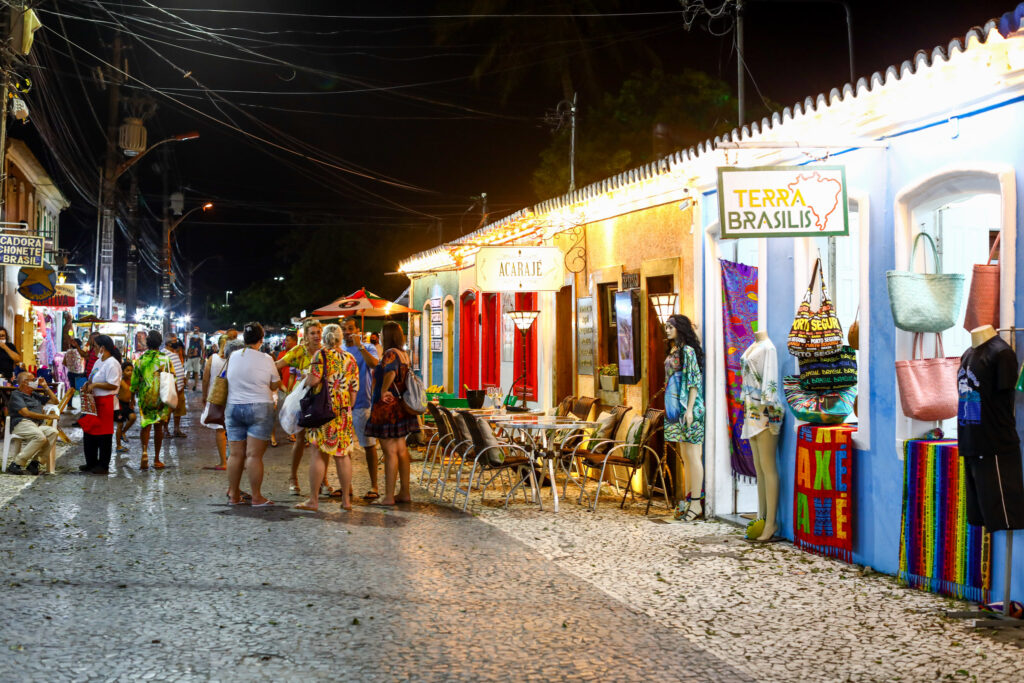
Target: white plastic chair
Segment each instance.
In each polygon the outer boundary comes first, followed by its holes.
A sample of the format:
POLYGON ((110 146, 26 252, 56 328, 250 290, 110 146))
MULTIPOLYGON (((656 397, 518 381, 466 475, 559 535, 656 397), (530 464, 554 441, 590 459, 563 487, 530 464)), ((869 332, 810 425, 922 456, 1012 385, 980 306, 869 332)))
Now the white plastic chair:
MULTIPOLYGON (((22 440, 20 436, 14 434, 11 425, 11 419, 8 414, 5 418, 2 460, 2 468, 0 472, 6 472, 11 452, 12 442, 16 440, 17 449, 20 450, 22 440)), ((50 448, 47 467, 48 474, 55 474, 56 448, 56 441, 50 448)), ((56 409, 56 406, 48 405, 47 409, 52 408, 56 409)))

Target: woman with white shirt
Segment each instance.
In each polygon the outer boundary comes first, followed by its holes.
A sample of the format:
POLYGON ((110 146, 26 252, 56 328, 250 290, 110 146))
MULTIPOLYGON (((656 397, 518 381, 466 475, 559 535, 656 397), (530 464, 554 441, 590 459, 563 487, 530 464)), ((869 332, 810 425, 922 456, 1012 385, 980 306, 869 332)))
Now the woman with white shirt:
POLYGON ((104 475, 108 474, 114 429, 114 412, 118 405, 117 395, 121 380, 121 354, 108 335, 98 335, 94 342, 97 352, 97 360, 92 368, 87 381, 81 390, 83 394, 91 394, 95 400, 96 415, 83 415, 78 422, 83 431, 83 443, 86 462, 79 470, 104 475))
POLYGON ((243 339, 246 348, 233 353, 227 366, 228 396, 225 412, 225 429, 230 450, 227 467, 229 479, 228 498, 231 505, 241 504, 243 500, 240 483, 243 470, 248 469, 251 488, 251 506, 264 507, 274 504, 261 495, 263 472, 262 456, 267 447, 274 424, 275 414, 272 394, 280 387, 280 376, 271 357, 260 351, 264 337, 264 330, 258 322, 250 322, 243 327, 243 339))

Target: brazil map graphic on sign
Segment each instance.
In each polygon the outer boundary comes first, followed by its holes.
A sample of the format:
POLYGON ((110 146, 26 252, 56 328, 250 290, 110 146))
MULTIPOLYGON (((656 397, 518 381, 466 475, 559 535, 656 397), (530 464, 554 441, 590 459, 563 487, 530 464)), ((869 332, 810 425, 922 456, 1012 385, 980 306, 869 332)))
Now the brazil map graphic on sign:
POLYGON ((757 237, 836 236, 848 234, 848 215, 844 167, 813 167, 719 168, 720 224, 723 238, 757 237))

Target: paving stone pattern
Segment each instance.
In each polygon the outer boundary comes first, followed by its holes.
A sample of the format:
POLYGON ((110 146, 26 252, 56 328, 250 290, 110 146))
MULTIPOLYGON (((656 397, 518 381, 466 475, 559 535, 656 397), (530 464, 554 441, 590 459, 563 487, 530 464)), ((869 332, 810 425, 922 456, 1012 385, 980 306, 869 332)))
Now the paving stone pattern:
POLYGON ((606 486, 595 514, 575 505, 577 489, 569 488, 571 502, 563 500, 559 514, 551 513, 549 489, 544 489, 544 512, 520 498, 506 511, 495 494, 488 492, 484 506, 475 492, 470 511, 525 544, 580 580, 647 614, 658 623, 676 631, 682 639, 761 681, 922 681, 941 680, 1024 681, 1024 650, 1019 639, 991 631, 975 631, 968 622, 946 618, 944 612, 971 609, 967 603, 899 586, 892 577, 806 553, 785 542, 753 546, 743 541, 739 528, 718 522, 669 523, 663 504, 645 517, 640 504, 619 510, 619 497, 606 486))
MULTIPOLYGON (((166 471, 138 471, 138 442, 108 478, 77 474, 81 447, 71 447, 59 462, 61 473, 32 480, 32 486, 15 491, 26 480, 5 481, 0 493, 8 498, 0 510, 0 552, 4 579, 0 591, 0 681, 214 680, 458 680, 561 679, 746 681, 759 678, 751 667, 727 663, 706 651, 704 643, 613 591, 600 590, 546 554, 492 522, 425 501, 395 511, 360 505, 350 514, 325 500, 318 515, 289 509, 296 499, 287 493, 288 448, 268 450, 265 492, 280 505, 269 509, 226 506, 224 473, 200 469, 215 460, 211 432, 186 417, 188 438, 171 440, 166 471)), ((366 489, 365 467, 357 460, 357 494, 366 489)), ((547 516, 534 519, 538 539, 549 524, 547 516)), ((530 519, 511 511, 517 528, 530 519)), ((627 515, 621 524, 642 524, 627 515)))

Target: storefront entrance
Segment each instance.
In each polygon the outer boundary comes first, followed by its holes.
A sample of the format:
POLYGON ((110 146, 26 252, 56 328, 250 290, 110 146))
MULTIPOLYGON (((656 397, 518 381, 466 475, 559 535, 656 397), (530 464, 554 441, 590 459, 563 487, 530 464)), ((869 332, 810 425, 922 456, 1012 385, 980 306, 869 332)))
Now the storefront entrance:
POLYGON ((555 376, 554 380, 555 388, 554 398, 555 402, 559 402, 565 397, 574 394, 574 381, 575 371, 573 366, 574 352, 574 343, 572 322, 574 299, 572 286, 567 286, 556 292, 556 301, 555 376))

